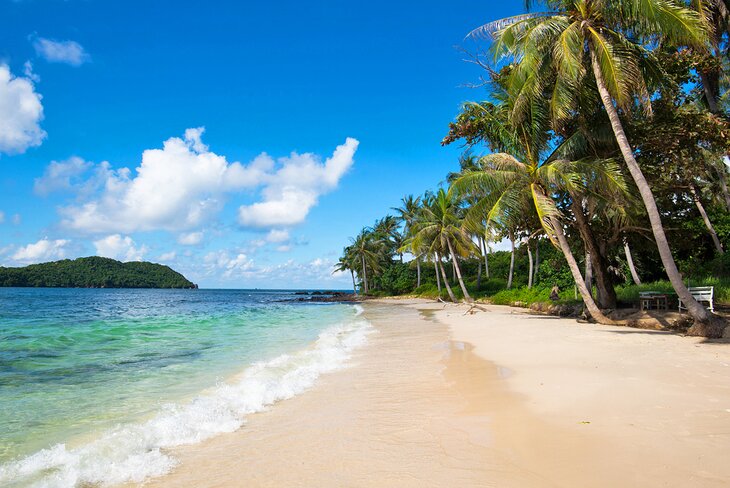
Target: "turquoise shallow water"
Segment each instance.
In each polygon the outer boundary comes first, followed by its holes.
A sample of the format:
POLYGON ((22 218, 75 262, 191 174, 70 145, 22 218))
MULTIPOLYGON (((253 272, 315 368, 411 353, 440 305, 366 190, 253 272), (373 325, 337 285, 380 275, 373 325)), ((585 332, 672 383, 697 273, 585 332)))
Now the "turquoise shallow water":
POLYGON ((353 306, 289 303, 283 301, 294 297, 288 292, 209 290, 0 289, 0 486, 51 486, 110 485, 163 473, 174 465, 174 460, 164 452, 165 448, 193 442, 240 427, 246 415, 305 390, 322 373, 343 365, 351 349, 363 342, 367 326, 353 306))

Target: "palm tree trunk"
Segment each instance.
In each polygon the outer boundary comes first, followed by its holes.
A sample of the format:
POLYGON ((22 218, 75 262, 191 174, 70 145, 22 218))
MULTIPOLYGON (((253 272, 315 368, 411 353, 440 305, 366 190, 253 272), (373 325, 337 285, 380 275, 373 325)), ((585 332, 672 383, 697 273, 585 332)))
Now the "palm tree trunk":
POLYGON ((592 282, 593 278, 592 261, 591 253, 587 251, 585 259, 585 278, 586 286, 588 289, 592 297, 592 289, 593 287, 592 282))
POLYGON ((529 244, 529 238, 526 243, 529 263, 528 282, 528 289, 531 289, 533 286, 533 256, 532 251, 529 244))
POLYGON ((481 287, 482 271, 481 261, 479 260, 477 261, 478 269, 476 287, 479 291, 481 287))
POLYGON ((458 279, 459 284, 463 293, 465 301, 469 302, 473 301, 465 285, 457 259, 451 241, 447 237, 446 241, 454 264, 454 268, 458 279))
POLYGON ((563 232, 562 225, 555 217, 550 219, 561 250, 566 258, 577 288, 583 300, 590 315, 598 322, 602 324, 614 324, 615 322, 604 315, 598 307, 590 294, 576 261, 571 251, 566 238, 563 232))
POLYGON ((707 229, 712 239, 715 246, 716 251, 720 254, 724 254, 724 250, 716 232, 713 225, 710 220, 702 203, 699 195, 694 186, 695 185, 690 185, 690 192, 692 196, 693 200, 701 215, 707 229))
POLYGON ((537 285, 538 279, 538 274, 540 262, 539 255, 539 240, 536 240, 535 255, 535 264, 533 281, 533 285, 537 285))
POLYGON ((363 278, 364 290, 364 294, 368 294, 368 284, 367 275, 366 264, 364 255, 361 256, 362 260, 363 278))
POLYGON ((636 285, 641 285, 641 281, 635 267, 628 241, 624 239, 624 249, 627 262, 633 280, 636 285))
POLYGON ((705 96, 710 112, 717 115, 719 109, 718 107, 717 98, 713 90, 713 84, 708 73, 702 70, 698 70, 699 72, 705 96))
POLYGON ((452 302, 456 303, 458 302, 449 284, 447 276, 442 262, 441 261, 440 256, 437 255, 437 262, 440 269, 443 277, 443 281, 446 288, 449 296, 452 302))
POLYGON ((484 239, 480 239, 483 245, 484 249, 485 272, 485 277, 490 280, 489 265, 488 260, 489 248, 486 240, 484 239))
POLYGON ((357 291, 355 279, 354 272, 355 271, 351 269, 351 274, 353 285, 353 294, 356 295, 357 295, 357 291))
POLYGON ((515 258, 515 244, 513 235, 510 231, 509 237, 511 244, 511 255, 510 266, 507 285, 507 289, 511 289, 513 281, 514 264, 515 258))
POLYGON ((439 294, 439 298, 441 295, 441 283, 439 273, 439 268, 437 262, 437 255, 434 255, 434 264, 436 276, 437 286, 439 294))
POLYGON ((417 287, 420 287, 421 285, 421 273, 420 256, 416 256, 417 266, 417 287))
MULTIPOLYGON (((615 137, 632 177, 636 184, 646 208, 659 253, 669 279, 676 293, 686 306, 691 316, 696 320, 703 323, 709 323, 712 317, 708 310, 698 303, 692 296, 682 281, 682 277, 673 258, 663 227, 657 205, 650 187, 635 158, 629 142, 626 136, 616 108, 613 104, 612 98, 606 86, 593 46, 589 44, 593 72, 602 101, 610 120, 615 137)), ((715 335, 718 331, 709 331, 715 335)), ((719 330, 720 336, 723 330, 719 330)))
MULTIPOLYGON (((595 281, 598 293, 597 297, 600 307, 606 309, 615 309, 617 305, 617 298, 611 277, 608 270, 608 264, 586 217, 583 211, 583 206, 581 203, 581 197, 577 195, 571 195, 571 209, 575 219, 576 226, 585 245, 587 252, 591 256, 592 278, 595 274, 595 281)), ((590 281, 588 284, 589 290, 593 290, 590 281)))

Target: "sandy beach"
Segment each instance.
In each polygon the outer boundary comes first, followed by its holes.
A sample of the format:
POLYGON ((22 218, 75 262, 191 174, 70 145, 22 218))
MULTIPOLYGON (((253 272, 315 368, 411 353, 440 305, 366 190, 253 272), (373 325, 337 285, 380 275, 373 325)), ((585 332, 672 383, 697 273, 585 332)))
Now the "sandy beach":
POLYGON ((530 315, 518 309, 487 305, 485 311, 464 315, 468 307, 423 301, 367 301, 364 314, 376 328, 367 346, 355 353, 348 368, 323 376, 313 389, 251 417, 241 430, 173 451, 180 464, 171 474, 144 484, 157 487, 280 487, 284 486, 353 487, 561 487, 670 486, 717 487, 730 485, 730 464, 726 462, 730 447, 730 344, 709 342, 660 332, 582 324, 574 320, 530 315))

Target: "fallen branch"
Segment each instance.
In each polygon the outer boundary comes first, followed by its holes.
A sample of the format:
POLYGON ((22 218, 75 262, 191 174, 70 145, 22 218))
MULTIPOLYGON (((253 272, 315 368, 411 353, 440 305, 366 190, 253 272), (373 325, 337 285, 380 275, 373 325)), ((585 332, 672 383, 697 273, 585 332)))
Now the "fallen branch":
POLYGON ((480 306, 476 304, 471 304, 470 308, 462 315, 468 315, 466 314, 472 315, 476 313, 475 309, 485 312, 490 312, 487 308, 480 306))

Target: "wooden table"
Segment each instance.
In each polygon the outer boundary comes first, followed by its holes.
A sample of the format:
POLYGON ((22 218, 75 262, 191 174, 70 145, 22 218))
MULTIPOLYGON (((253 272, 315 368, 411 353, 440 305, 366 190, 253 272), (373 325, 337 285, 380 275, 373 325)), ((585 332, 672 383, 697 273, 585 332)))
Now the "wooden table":
POLYGON ((654 309, 659 310, 668 310, 668 295, 666 294, 651 292, 644 292, 640 294, 640 306, 641 310, 650 310, 654 309))

